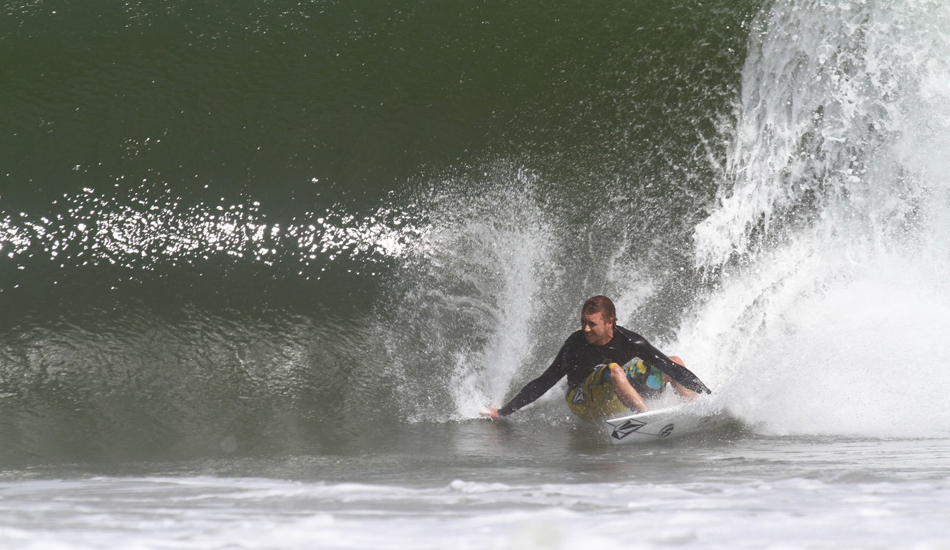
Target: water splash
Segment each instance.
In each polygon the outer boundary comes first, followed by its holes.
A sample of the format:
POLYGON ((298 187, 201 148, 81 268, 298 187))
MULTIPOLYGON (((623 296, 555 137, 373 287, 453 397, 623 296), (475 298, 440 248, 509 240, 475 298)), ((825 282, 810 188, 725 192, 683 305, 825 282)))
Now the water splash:
POLYGON ((550 258, 555 246, 554 234, 539 203, 537 176, 503 162, 495 164, 473 179, 449 177, 434 183, 427 207, 432 223, 420 244, 406 260, 394 314, 386 316, 400 319, 400 327, 388 327, 388 352, 401 383, 402 402, 412 407, 409 417, 415 420, 443 420, 475 417, 487 405, 499 402, 510 388, 511 381, 536 348, 536 316, 545 306, 539 292, 557 276, 550 258))
POLYGON ((777 2, 760 14, 753 27, 726 182, 721 188, 718 208, 695 230, 696 265, 708 274, 711 288, 702 306, 683 324, 679 339, 692 355, 711 358, 710 382, 731 395, 738 413, 767 432, 891 435, 926 435, 950 432, 947 401, 941 389, 950 379, 941 365, 950 360, 942 335, 950 329, 950 294, 945 278, 950 262, 949 174, 950 170, 950 88, 940 85, 950 80, 950 6, 935 1, 883 2, 811 0, 793 3, 777 2))

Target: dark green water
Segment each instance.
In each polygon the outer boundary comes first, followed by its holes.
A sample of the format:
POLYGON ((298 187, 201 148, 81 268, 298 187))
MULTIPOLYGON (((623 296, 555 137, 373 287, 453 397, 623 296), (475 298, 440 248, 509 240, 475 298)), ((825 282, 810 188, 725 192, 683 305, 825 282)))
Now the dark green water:
MULTIPOLYGON (((492 359, 542 367, 574 325, 577 305, 589 294, 623 290, 617 267, 631 267, 658 289, 636 318, 649 338, 666 336, 702 284, 688 258, 692 227, 705 216, 718 188, 751 20, 760 2, 319 2, 66 1, 6 2, 0 12, 0 464, 205 457, 230 453, 330 452, 369 421, 400 426, 408 420, 446 421, 459 414, 451 370, 489 371, 493 365, 458 359, 477 355, 522 320, 506 305, 515 295, 531 302, 531 321, 521 328, 522 354, 492 359)), ((515 386, 531 377, 527 371, 507 375, 515 386)))

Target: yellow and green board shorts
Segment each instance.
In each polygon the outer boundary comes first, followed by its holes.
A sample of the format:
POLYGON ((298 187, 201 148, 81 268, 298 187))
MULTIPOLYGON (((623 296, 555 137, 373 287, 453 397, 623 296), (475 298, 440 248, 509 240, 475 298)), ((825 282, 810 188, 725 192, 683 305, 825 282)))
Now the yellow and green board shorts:
MULTIPOLYGON (((567 391, 566 400, 572 412, 579 417, 586 420, 591 420, 616 415, 627 411, 626 407, 617 397, 610 380, 610 364, 597 367, 581 384, 567 391)), ((642 360, 636 358, 622 367, 632 385, 637 377, 646 377, 646 386, 652 389, 661 389, 663 384, 663 377, 662 372, 655 368, 646 366, 642 360)))

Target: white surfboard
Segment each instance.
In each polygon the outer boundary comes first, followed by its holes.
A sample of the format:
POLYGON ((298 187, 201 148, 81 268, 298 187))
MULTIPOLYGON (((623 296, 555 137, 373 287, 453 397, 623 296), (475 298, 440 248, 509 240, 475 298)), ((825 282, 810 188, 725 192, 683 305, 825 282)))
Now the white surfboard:
POLYGON ((729 417, 724 410, 711 410, 698 404, 686 403, 674 406, 606 420, 605 427, 610 441, 616 444, 639 443, 679 437, 709 430, 725 421, 729 417))

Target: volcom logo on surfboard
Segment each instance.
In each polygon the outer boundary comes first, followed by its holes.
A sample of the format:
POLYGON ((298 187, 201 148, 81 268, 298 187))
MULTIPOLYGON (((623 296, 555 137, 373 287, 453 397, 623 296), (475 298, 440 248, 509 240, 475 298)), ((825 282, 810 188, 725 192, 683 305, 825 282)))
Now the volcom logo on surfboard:
MULTIPOLYGON (((619 426, 615 426, 615 428, 610 436, 618 441, 637 431, 647 425, 647 422, 633 419, 629 419, 619 426)), ((674 431, 674 424, 670 423, 663 427, 659 433, 641 432, 641 433, 662 438, 669 436, 674 431)))
POLYGON ((617 425, 611 435, 615 439, 620 440, 643 427, 647 423, 637 420, 630 419, 626 421, 618 427, 617 425))

